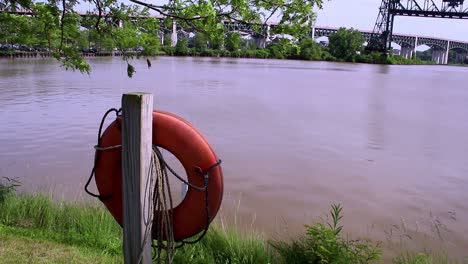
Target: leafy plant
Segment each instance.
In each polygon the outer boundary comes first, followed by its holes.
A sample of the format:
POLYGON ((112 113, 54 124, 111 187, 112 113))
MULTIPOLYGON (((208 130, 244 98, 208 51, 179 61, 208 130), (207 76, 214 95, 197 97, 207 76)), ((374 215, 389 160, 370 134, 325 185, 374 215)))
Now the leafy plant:
POLYGON ((238 51, 241 47, 241 36, 239 33, 235 32, 227 34, 227 36, 225 40, 225 46, 227 50, 232 51, 238 51))
POLYGON ((301 59, 308 60, 320 60, 321 58, 321 49, 316 42, 311 39, 307 38, 302 40, 299 43, 300 48, 300 52, 299 56, 301 59))
POLYGON ((370 240, 344 240, 341 235, 343 227, 339 224, 342 217, 342 206, 339 204, 335 204, 331 206, 330 215, 332 220, 326 224, 318 223, 308 227, 307 232, 307 255, 311 263, 330 263, 328 264, 354 263, 358 264, 367 263, 380 259, 381 253, 377 246, 372 245, 370 240))
POLYGON ((186 38, 185 38, 178 40, 178 41, 175 48, 175 53, 176 55, 185 56, 189 54, 188 41, 186 38))
POLYGON ((199 51, 203 51, 207 49, 208 43, 206 36, 201 32, 196 34, 193 41, 194 43, 193 45, 196 50, 199 51))
POLYGON ((15 179, 6 177, 3 177, 4 181, 0 181, 0 205, 4 202, 7 196, 15 192, 20 185, 21 187, 21 182, 15 179))

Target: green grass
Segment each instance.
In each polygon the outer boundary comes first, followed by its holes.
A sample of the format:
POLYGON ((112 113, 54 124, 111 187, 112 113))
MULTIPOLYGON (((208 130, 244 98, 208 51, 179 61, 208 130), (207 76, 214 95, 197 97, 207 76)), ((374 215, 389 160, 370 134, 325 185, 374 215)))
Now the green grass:
MULTIPOLYGON (((49 242, 59 244, 63 247, 68 247, 77 252, 92 252, 105 257, 105 261, 121 259, 122 235, 121 228, 102 205, 95 203, 54 202, 51 197, 40 194, 18 194, 10 193, 4 197, 0 207, 0 236, 13 238, 19 241, 29 241, 36 240, 42 243, 48 241, 42 248, 47 247, 49 242)), ((309 234, 307 239, 289 242, 275 241, 270 241, 258 234, 241 232, 235 227, 230 228, 217 224, 212 225, 205 238, 198 244, 186 246, 176 251, 174 263, 312 263, 325 263, 316 260, 337 259, 329 254, 324 256, 327 246, 333 254, 343 257, 362 257, 355 250, 347 246, 353 244, 340 239, 339 235, 341 228, 337 223, 341 219, 340 212, 335 211, 334 222, 331 226, 319 225, 314 225, 309 228, 313 234, 309 234)), ((94 256, 86 253, 83 257, 94 256)), ((369 263, 357 261, 353 263, 369 263)), ((332 263, 346 263, 341 261, 332 263)), ((23 254, 21 249, 18 254, 23 254)))
MULTIPOLYGON (((394 260, 394 264, 455 264, 460 262, 453 260, 449 258, 447 254, 436 254, 432 253, 428 252, 430 253, 421 253, 417 254, 407 253, 397 257, 394 260)), ((467 261, 466 261, 462 263, 467 263, 467 261)))
POLYGON ((5 264, 12 263, 61 263, 65 264, 72 263, 117 263, 121 262, 121 258, 117 256, 106 255, 90 248, 64 245, 60 243, 43 240, 36 238, 28 238, 14 234, 9 234, 3 228, 0 232, 0 262, 5 264))
POLYGON ((0 224, 13 227, 21 227, 25 228, 33 234, 57 242, 69 245, 78 245, 101 249, 103 253, 116 255, 120 253, 122 232, 120 227, 108 212, 101 206, 97 204, 63 203, 57 203, 52 201, 51 197, 42 194, 34 195, 23 194, 25 195, 9 195, 4 202, 0 204, 0 224))
MULTIPOLYGON (((5 185, 0 182, 0 262, 6 259, 14 263, 122 263, 122 229, 101 203, 56 202, 49 196, 42 194, 15 194, 15 181, 5 185)), ((356 239, 348 240, 341 232, 342 206, 333 204, 330 211, 330 221, 326 223, 315 223, 307 227, 304 236, 290 241, 269 240, 257 233, 251 232, 240 232, 236 226, 227 227, 222 224, 213 224, 205 237, 196 245, 188 245, 176 251, 173 263, 231 263, 285 263, 289 264, 316 263, 344 264, 351 263, 373 263, 379 260, 382 252, 378 245, 369 240, 356 239)), ((417 255, 405 254, 393 260, 395 264, 453 263, 444 258, 427 255, 417 255)))
MULTIPOLYGON (((122 238, 122 232, 121 228, 103 206, 96 204, 84 204, 68 202, 56 203, 48 196, 39 194, 35 195, 24 194, 20 195, 12 194, 5 197, 4 201, 0 205, 0 237, 8 236, 22 240, 50 241, 75 248, 90 249, 100 255, 107 256, 111 259, 121 259, 122 238)), ((269 246, 265 239, 255 234, 242 234, 233 229, 222 228, 218 225, 212 225, 211 229, 203 240, 199 244, 186 246, 176 252, 174 263, 273 263, 273 254, 268 250, 269 246)))

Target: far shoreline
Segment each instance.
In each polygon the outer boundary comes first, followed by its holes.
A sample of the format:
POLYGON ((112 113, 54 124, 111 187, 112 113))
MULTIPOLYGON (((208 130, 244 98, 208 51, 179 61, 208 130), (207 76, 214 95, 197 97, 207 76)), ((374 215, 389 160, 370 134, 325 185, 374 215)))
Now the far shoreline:
MULTIPOLYGON (((467 67, 467 64, 436 64, 431 61, 424 61, 419 59, 415 60, 411 59, 404 59, 402 63, 392 63, 388 61, 384 62, 372 62, 360 61, 358 60, 353 62, 340 60, 311 60, 296 58, 297 59, 286 58, 264 57, 240 56, 232 56, 229 51, 221 50, 214 50, 223 54, 213 55, 191 54, 184 55, 168 54, 164 52, 160 52, 156 57, 144 57, 152 59, 159 57, 177 57, 182 58, 186 57, 195 58, 212 58, 243 59, 273 60, 286 61, 291 61, 330 62, 342 64, 359 64, 382 65, 398 65, 419 66, 423 65, 430 66, 444 66, 467 67)), ((19 52, 15 51, 13 52, 0 52, 0 59, 41 59, 54 58, 52 52, 19 52)), ((86 53, 82 53, 82 57, 87 58, 104 58, 123 57, 123 52, 88 52, 86 53)), ((135 52, 129 52, 129 56, 139 57, 135 52)), ((397 57, 402 58, 401 56, 395 54, 394 58, 397 57)))

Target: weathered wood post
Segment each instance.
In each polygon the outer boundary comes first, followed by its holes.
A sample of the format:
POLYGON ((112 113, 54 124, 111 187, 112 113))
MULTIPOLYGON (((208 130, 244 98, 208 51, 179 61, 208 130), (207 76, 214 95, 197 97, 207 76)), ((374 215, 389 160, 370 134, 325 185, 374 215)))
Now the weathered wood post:
POLYGON ((152 127, 153 95, 146 93, 131 93, 122 95, 122 166, 123 188, 123 240, 124 258, 126 264, 147 264, 152 262, 151 253, 151 243, 152 203, 150 180, 151 175, 149 172, 151 163, 152 149, 152 127))

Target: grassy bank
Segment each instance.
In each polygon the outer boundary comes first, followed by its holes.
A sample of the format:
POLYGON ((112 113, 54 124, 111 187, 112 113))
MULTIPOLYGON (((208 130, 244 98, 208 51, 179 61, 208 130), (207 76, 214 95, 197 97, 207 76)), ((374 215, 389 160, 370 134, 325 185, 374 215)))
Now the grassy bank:
MULTIPOLYGON (((0 186, 0 260, 8 260, 8 263, 122 263, 122 229, 100 203, 56 202, 49 196, 41 194, 16 194, 13 189, 0 186)), ((176 251, 174 263, 337 263, 380 263, 382 251, 377 244, 369 240, 351 239, 344 238, 340 222, 342 218, 342 207, 334 204, 330 210, 330 223, 316 223, 307 227, 304 236, 291 241, 271 241, 256 233, 241 232, 235 227, 231 228, 215 223, 202 241, 196 245, 186 246, 176 251)), ((398 264, 415 263, 451 263, 437 261, 426 255, 413 255, 409 254, 395 258, 393 262, 398 264)))
MULTIPOLYGON (((50 197, 43 195, 7 195, 0 206, 0 235, 3 245, 0 251, 0 259, 5 256, 14 257, 20 262, 23 252, 29 251, 23 248, 35 245, 32 241, 39 241, 41 246, 36 249, 55 247, 66 248, 71 254, 84 259, 99 256, 98 262, 121 262, 122 232, 120 227, 108 212, 100 204, 62 203, 55 203, 50 197), (16 250, 15 244, 24 243, 24 247, 16 250)), ((202 242, 193 246, 187 246, 177 251, 174 263, 273 263, 273 254, 269 250, 267 242, 255 234, 246 235, 214 225, 202 242)))

